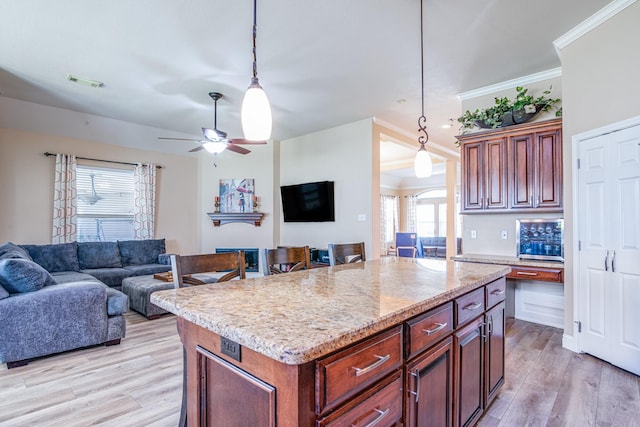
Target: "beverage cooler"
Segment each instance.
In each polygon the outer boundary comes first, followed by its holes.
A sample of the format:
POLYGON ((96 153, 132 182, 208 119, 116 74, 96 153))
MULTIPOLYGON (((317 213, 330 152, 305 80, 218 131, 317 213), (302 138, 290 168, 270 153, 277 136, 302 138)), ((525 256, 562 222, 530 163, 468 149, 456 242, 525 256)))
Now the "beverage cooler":
POLYGON ((516 239, 518 258, 523 259, 549 260, 552 261, 564 261, 564 246, 563 219, 518 219, 516 222, 516 239))

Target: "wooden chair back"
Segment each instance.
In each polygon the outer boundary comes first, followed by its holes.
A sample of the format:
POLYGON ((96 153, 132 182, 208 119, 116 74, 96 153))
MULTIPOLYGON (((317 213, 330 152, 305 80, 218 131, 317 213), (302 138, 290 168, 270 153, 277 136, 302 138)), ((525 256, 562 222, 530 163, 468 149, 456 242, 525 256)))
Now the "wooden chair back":
POLYGON ((311 265, 310 256, 310 249, 308 245, 303 247, 281 247, 274 249, 264 249, 263 254, 263 272, 265 276, 289 272, 298 271, 304 269, 309 269, 311 265))
POLYGON ((363 241, 358 243, 334 244, 328 244, 329 261, 331 266, 357 262, 366 261, 365 252, 365 246, 363 241))
POLYGON ((173 281, 176 288, 192 285, 201 285, 206 283, 193 277, 187 276, 192 274, 201 273, 218 272, 231 270, 217 279, 216 283, 230 280, 234 278, 246 279, 245 260, 244 251, 220 253, 182 256, 180 255, 171 255, 173 281))

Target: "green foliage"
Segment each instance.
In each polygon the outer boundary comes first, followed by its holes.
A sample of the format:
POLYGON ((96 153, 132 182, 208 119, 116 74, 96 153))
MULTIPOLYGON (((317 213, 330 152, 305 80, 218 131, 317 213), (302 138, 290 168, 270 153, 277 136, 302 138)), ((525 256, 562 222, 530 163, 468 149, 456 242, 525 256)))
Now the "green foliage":
MULTIPOLYGON (((555 103, 561 102, 559 98, 554 99, 549 97, 551 91, 551 87, 536 98, 532 95, 528 94, 528 89, 520 86, 516 88, 516 97, 512 100, 506 97, 498 98, 496 96, 494 105, 481 110, 477 109, 472 112, 468 110, 460 117, 456 120, 461 123, 460 132, 464 134, 477 127, 490 128, 497 128, 502 126, 505 118, 505 113, 510 113, 522 110, 526 113, 531 114, 535 114, 542 111, 549 111, 555 103)), ((558 110, 561 117, 561 109, 558 110)), ((559 116, 557 111, 555 116, 559 116)))

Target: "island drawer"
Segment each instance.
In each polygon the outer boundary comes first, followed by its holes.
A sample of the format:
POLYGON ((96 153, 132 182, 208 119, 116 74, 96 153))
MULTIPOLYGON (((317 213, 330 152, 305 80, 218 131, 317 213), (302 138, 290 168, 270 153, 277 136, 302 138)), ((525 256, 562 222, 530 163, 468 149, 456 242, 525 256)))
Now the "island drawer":
POLYGON ((485 311, 485 291, 484 286, 467 294, 461 296, 455 299, 456 327, 457 327, 478 316, 485 311))
POLYGON ((402 419, 402 400, 403 396, 402 391, 402 378, 399 371, 394 375, 390 376, 342 407, 333 412, 316 424, 320 427, 339 427, 385 425, 393 425, 402 419))
POLYGON ((318 415, 323 414, 329 411, 402 365, 402 326, 398 326, 320 360, 316 364, 316 388, 317 392, 316 411, 318 415))
POLYGON ((486 285, 485 289, 486 299, 486 307, 489 308, 502 301, 505 299, 506 285, 506 279, 503 277, 486 285))
POLYGON ((407 358, 411 358, 429 347, 448 335, 453 331, 453 303, 449 302, 412 319, 407 322, 407 329, 405 345, 407 358))

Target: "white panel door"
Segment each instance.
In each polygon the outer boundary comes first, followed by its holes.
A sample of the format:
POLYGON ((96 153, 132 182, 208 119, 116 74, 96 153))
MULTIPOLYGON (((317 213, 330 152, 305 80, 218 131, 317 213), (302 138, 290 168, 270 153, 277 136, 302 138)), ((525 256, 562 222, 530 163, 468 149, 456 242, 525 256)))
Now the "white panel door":
POLYGON ((579 318, 582 324, 582 331, 579 337, 579 349, 640 375, 640 125, 580 142, 579 148, 580 168, 578 172, 578 232, 581 245, 577 286, 579 318))

